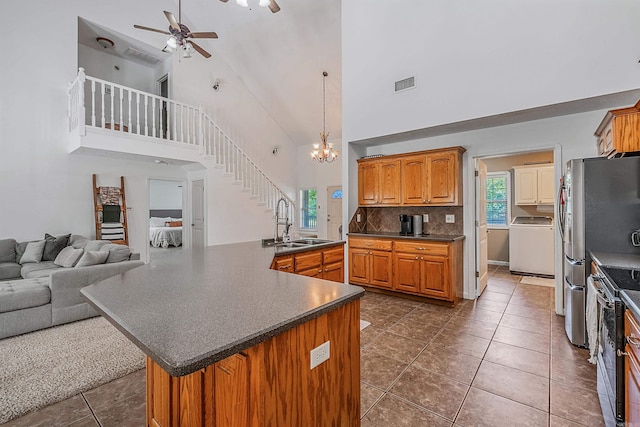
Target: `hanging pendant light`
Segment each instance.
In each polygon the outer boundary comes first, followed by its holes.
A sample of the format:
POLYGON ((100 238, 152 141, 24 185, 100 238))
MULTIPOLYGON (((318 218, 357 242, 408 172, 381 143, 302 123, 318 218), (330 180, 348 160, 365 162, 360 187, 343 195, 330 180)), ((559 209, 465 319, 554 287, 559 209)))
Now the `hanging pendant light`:
POLYGON ((321 143, 313 144, 313 149, 311 152, 311 156, 313 160, 319 163, 330 163, 337 159, 339 154, 338 151, 334 150, 334 144, 327 142, 329 134, 326 130, 326 78, 328 74, 325 70, 323 73, 323 130, 320 134, 321 143))

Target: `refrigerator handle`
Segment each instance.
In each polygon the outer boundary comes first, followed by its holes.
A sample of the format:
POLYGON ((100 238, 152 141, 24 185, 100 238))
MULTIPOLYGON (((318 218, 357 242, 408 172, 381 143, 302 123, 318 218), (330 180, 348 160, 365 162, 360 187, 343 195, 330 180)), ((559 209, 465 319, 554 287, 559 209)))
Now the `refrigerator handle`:
POLYGON ((564 187, 562 180, 558 190, 557 201, 556 206, 557 212, 557 216, 558 220, 556 221, 559 229, 562 241, 564 241, 565 234, 564 225, 564 213, 562 195, 563 195, 564 187))

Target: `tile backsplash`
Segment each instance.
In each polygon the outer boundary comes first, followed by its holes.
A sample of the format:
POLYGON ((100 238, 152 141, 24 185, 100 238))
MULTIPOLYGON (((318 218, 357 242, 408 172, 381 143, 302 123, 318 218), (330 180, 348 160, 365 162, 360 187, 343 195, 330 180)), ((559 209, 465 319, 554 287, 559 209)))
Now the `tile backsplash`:
POLYGON ((421 214, 429 214, 429 222, 423 224, 423 229, 425 233, 433 234, 456 235, 462 235, 464 230, 463 223, 463 207, 358 207, 349 224, 349 231, 362 233, 369 232, 400 232, 400 228, 399 215, 404 214, 412 215, 421 214), (455 223, 445 223, 445 215, 455 215, 455 223), (361 217, 359 222, 356 221, 358 213, 361 217))

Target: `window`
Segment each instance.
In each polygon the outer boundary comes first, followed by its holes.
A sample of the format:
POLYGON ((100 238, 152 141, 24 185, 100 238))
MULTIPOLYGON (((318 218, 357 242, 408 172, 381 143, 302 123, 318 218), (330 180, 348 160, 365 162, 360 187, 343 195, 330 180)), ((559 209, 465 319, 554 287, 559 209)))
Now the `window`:
POLYGON ((493 228, 500 228, 509 226, 510 210, 510 177, 509 172, 496 172, 487 174, 486 195, 487 225, 493 228))
POLYGON ((307 189, 300 190, 301 208, 300 229, 313 230, 317 229, 317 192, 316 188, 311 188, 307 189))

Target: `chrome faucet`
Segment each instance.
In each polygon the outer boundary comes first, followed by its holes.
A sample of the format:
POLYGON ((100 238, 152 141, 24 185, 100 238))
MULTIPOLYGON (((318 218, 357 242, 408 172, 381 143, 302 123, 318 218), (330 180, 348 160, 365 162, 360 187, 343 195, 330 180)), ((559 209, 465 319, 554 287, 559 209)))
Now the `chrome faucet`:
POLYGON ((289 230, 292 224, 289 221, 289 202, 285 197, 281 197, 278 201, 276 205, 275 214, 275 235, 274 237, 275 241, 279 241, 288 242, 291 240, 291 236, 289 234, 289 230), (281 202, 284 202, 285 210, 285 217, 283 221, 280 217, 280 206, 281 202), (278 225, 284 225, 284 232, 281 238, 278 234, 278 225))

